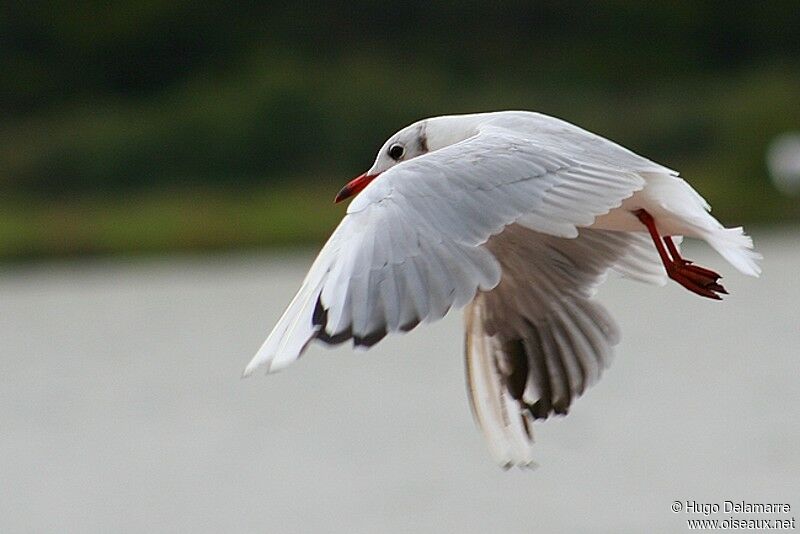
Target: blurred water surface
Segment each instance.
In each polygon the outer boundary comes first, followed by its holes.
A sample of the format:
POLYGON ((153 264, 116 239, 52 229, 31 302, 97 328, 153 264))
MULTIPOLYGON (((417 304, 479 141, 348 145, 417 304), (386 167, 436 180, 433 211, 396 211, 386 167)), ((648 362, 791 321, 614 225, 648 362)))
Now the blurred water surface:
MULTIPOLYGON (((505 472, 494 465, 471 418, 464 388, 460 315, 384 342, 368 353, 313 347, 299 363, 278 375, 241 380, 239 374, 294 292, 312 259, 313 251, 290 255, 193 257, 159 260, 76 262, 0 270, 0 532, 683 532, 687 515, 669 511, 673 500, 787 502, 800 512, 800 305, 798 233, 789 231, 756 236, 765 258, 763 278, 752 280, 723 267, 730 295, 723 304, 700 299, 673 285, 661 288, 613 279, 599 292, 624 331, 612 369, 575 405, 569 417, 538 425, 538 470, 505 472)), ((709 266, 724 267, 723 260, 697 245, 688 251, 709 266)))

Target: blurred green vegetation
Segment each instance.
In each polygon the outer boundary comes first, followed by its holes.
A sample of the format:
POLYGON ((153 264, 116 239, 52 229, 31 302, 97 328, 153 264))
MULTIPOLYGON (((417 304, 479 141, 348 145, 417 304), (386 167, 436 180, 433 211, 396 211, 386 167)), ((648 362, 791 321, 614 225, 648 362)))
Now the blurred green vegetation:
POLYGON ((0 257, 24 260, 62 256, 110 254, 127 255, 175 250, 221 250, 234 246, 247 248, 266 245, 285 246, 308 242, 328 233, 341 215, 340 210, 330 209, 331 199, 297 187, 280 186, 276 188, 220 191, 199 188, 159 189, 119 196, 75 198, 67 202, 50 199, 28 199, 24 202, 0 203, 0 257))
POLYGON ((145 1, 4 3, 0 16, 0 258, 36 258, 57 255, 221 248, 306 243, 322 240, 344 211, 329 201, 342 184, 368 167, 384 138, 408 123, 425 116, 502 109, 531 109, 559 116, 617 141, 677 170, 710 199, 719 218, 728 223, 800 221, 800 203, 773 190, 765 170, 764 153, 772 137, 800 127, 800 12, 795 1, 750 3, 744 2, 456 2, 441 0, 390 2, 205 2, 149 0, 145 1))

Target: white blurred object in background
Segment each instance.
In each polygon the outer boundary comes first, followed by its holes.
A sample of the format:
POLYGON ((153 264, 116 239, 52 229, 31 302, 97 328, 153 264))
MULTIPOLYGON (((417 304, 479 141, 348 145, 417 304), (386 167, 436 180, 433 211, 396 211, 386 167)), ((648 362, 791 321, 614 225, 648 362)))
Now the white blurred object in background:
POLYGON ((767 151, 767 166, 774 185, 778 190, 787 195, 800 195, 800 132, 795 131, 782 134, 776 137, 770 144, 767 151))

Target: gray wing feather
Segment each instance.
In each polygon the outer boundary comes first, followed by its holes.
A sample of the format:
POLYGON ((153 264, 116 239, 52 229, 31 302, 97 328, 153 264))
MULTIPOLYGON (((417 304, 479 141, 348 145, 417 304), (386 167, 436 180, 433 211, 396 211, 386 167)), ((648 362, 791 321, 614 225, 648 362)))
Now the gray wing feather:
POLYGON ((486 246, 500 261, 503 271, 501 282, 493 290, 480 292, 466 311, 467 331, 466 355, 470 392, 476 417, 499 461, 504 465, 527 465, 532 461, 529 449, 533 442, 531 421, 567 413, 575 399, 599 379, 602 372, 612 362, 613 346, 619 342, 619 331, 609 313, 591 298, 595 288, 612 268, 645 279, 653 266, 659 265, 657 257, 642 254, 642 244, 638 235, 580 228, 577 238, 568 239, 547 235, 516 225, 511 225, 502 233, 490 239, 486 246), (486 385, 493 380, 497 382, 490 387, 486 385), (484 402, 493 395, 492 402, 484 402))

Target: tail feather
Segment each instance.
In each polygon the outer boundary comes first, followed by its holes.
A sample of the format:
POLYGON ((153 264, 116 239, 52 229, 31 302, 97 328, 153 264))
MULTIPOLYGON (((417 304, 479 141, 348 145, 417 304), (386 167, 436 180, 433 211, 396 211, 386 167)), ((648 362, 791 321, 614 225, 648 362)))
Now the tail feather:
POLYGON ((753 249, 753 240, 749 235, 745 234, 742 227, 730 228, 724 228, 720 227, 711 231, 707 231, 703 237, 719 254, 738 270, 744 274, 757 277, 761 274, 761 268, 758 262, 764 257, 753 249))
POLYGON ((710 214, 710 205, 690 184, 676 176, 667 176, 663 174, 647 174, 648 184, 645 193, 643 208, 648 210, 659 222, 659 226, 664 225, 667 234, 702 238, 738 270, 744 274, 752 276, 759 276, 761 269, 757 262, 763 257, 753 250, 753 239, 745 234, 742 227, 726 228, 710 214))

